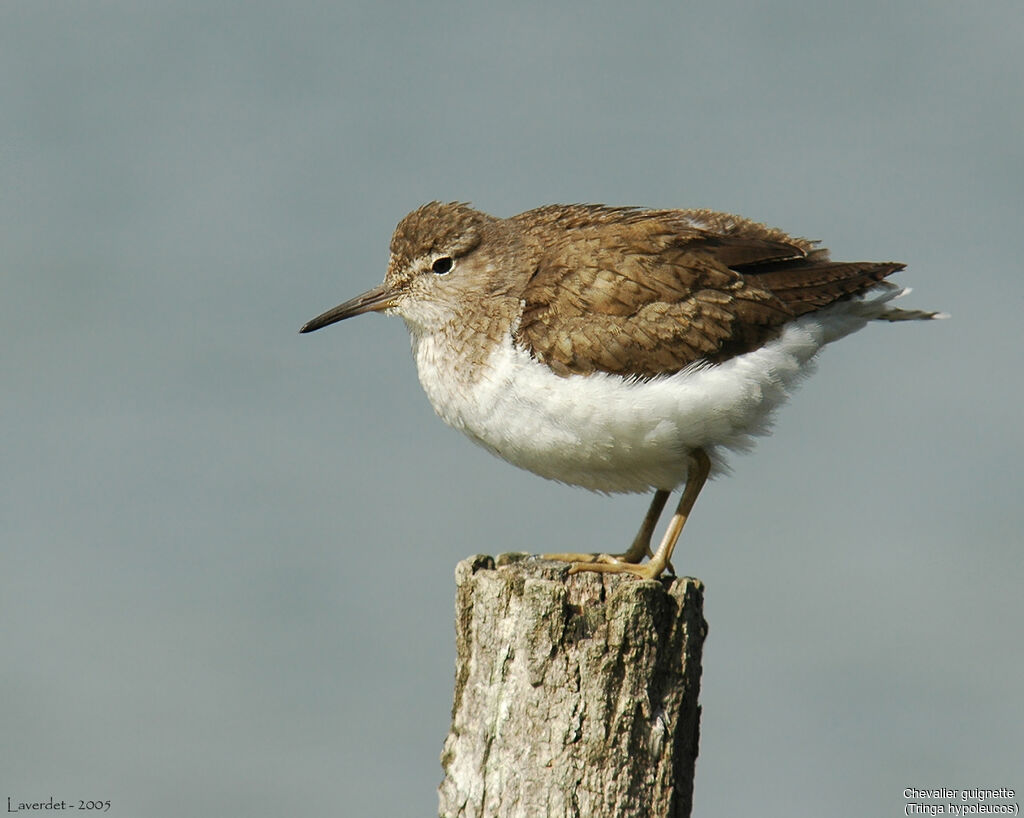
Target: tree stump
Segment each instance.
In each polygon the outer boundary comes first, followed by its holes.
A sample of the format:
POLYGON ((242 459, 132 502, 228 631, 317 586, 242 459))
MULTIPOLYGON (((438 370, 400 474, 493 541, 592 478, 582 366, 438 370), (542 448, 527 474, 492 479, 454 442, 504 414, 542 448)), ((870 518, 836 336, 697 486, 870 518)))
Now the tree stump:
POLYGON ((703 589, 699 579, 666 577, 657 582, 591 572, 568 576, 566 565, 512 553, 494 559, 481 555, 460 562, 456 570, 456 673, 452 725, 441 756, 445 777, 438 791, 441 818, 605 818, 656 818, 690 816, 695 761, 698 749, 700 660, 707 625, 702 616, 703 589))

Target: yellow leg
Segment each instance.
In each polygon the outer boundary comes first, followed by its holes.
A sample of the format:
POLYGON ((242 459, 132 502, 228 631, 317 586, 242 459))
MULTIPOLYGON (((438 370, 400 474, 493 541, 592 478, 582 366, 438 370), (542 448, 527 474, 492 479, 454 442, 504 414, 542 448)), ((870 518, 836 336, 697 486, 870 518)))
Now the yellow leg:
POLYGON ((574 562, 570 569, 570 573, 589 571, 612 573, 630 573, 643 578, 655 579, 659 577, 668 565, 675 545, 697 498, 710 472, 710 459, 702 449, 697 449, 691 455, 691 462, 686 484, 676 510, 657 551, 646 564, 633 564, 625 562, 574 562))
POLYGON ((645 556, 651 556, 650 542, 655 528, 669 496, 670 492, 665 490, 656 490, 641 527, 628 550, 622 554, 614 555, 599 553, 562 553, 540 555, 544 559, 573 563, 584 563, 603 562, 612 564, 621 563, 637 564, 641 562, 645 556))

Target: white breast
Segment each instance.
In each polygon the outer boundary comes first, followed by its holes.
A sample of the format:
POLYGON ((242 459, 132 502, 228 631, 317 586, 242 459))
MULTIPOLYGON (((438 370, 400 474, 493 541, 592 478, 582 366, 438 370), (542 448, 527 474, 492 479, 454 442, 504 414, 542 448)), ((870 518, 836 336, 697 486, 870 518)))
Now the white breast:
POLYGON ((444 336, 412 336, 420 380, 435 410, 444 421, 503 459, 547 478, 603 492, 637 492, 674 488, 686 479, 687 452, 699 447, 707 449, 717 470, 724 468, 721 449, 744 450, 751 448, 754 436, 767 432, 772 411, 783 402, 800 379, 812 371, 814 354, 826 343, 858 329, 882 311, 880 299, 846 301, 789 323, 779 338, 761 348, 719 364, 693 368, 648 381, 628 380, 604 373, 560 377, 514 344, 509 334, 482 365, 468 372, 444 336))

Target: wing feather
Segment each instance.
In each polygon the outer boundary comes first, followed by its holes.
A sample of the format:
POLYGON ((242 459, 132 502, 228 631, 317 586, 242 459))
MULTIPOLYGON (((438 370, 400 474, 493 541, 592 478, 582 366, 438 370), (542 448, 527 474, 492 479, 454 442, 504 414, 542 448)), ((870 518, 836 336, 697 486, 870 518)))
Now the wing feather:
POLYGON ((740 217, 703 210, 679 211, 648 211, 580 205, 561 209, 545 208, 522 215, 531 225, 538 261, 526 287, 516 341, 560 375, 603 372, 651 377, 677 372, 698 362, 716 363, 751 350, 773 338, 788 320, 867 289, 904 266, 896 263, 831 263, 826 249, 740 217))

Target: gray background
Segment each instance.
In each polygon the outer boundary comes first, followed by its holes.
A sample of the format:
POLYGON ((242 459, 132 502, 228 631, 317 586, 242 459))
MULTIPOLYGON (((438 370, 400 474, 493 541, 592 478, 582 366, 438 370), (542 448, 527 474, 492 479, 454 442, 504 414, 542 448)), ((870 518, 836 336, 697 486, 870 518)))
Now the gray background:
POLYGON ((704 492, 674 563, 707 583, 702 739, 696 786, 697 815, 903 814, 905 787, 1024 787, 1021 507, 1021 342, 1024 170, 1024 16, 1019 2, 453 3, 32 3, 0 6, 0 237, 3 445, 0 616, 0 799, 110 798, 112 815, 432 815, 451 700, 453 565, 469 553, 559 548, 610 549, 631 539, 647 499, 602 497, 543 481, 492 458, 437 421, 418 386, 402 322, 369 317, 300 338, 300 323, 382 278, 393 224, 422 201, 462 199, 501 216, 553 201, 705 207, 734 211, 828 243, 839 258, 907 261, 908 306, 947 309, 951 322, 873 327, 824 351, 819 372, 780 414, 775 434, 704 492))

